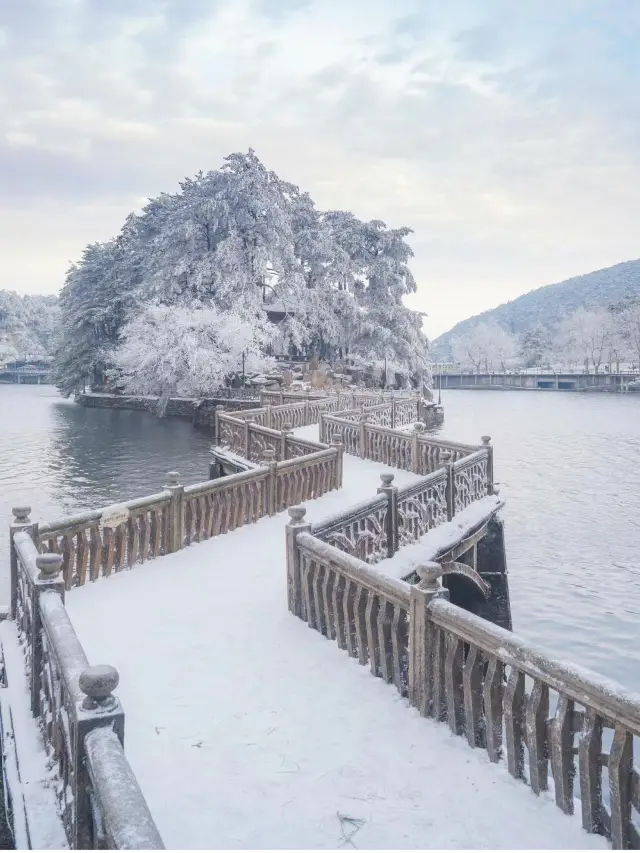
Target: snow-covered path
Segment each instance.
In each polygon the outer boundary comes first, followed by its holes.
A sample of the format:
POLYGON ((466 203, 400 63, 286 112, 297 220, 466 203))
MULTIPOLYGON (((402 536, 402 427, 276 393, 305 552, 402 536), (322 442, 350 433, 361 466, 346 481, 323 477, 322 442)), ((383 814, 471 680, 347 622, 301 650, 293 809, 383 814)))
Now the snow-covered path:
MULTIPOLYGON (((115 664, 122 678, 118 689, 126 714, 125 749, 168 848, 396 848, 605 848, 604 839, 582 833, 578 820, 563 816, 548 797, 537 798, 521 783, 516 783, 503 768, 490 765, 484 751, 472 751, 463 739, 451 736, 446 726, 423 719, 394 690, 287 611, 284 513, 70 592, 66 604, 91 662, 115 664)), ((382 466, 345 456, 345 489, 322 497, 307 508, 312 521, 375 494, 382 466)), ((411 480, 414 475, 395 471, 399 486, 411 480)), ((297 432, 313 438, 312 427, 297 432)))

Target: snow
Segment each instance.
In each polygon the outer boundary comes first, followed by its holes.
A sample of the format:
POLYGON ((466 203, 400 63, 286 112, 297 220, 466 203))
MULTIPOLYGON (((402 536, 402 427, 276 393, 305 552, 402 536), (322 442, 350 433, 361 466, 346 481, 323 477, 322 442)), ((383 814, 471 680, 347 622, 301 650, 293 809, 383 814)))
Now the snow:
MULTIPOLYGON (((90 660, 115 665, 122 676, 118 690, 126 715, 125 751, 168 848, 331 849, 348 846, 373 849, 462 848, 605 849, 605 839, 584 834, 577 819, 564 817, 547 794, 537 798, 501 766, 491 765, 483 751, 472 751, 463 739, 452 736, 446 726, 421 718, 398 693, 287 611, 284 528, 288 515, 284 513, 74 590, 67 597, 68 610, 90 660)), ((382 465, 344 456, 345 487, 308 504, 308 519, 313 522, 375 494, 382 465)), ((411 473, 395 471, 399 484, 416 479, 411 473)), ((318 433, 311 426, 295 433, 312 440, 318 433)))
POLYGON ((418 567, 434 559, 444 550, 454 545, 462 538, 468 535, 489 516, 504 505, 504 500, 495 495, 485 497, 475 502, 456 515, 452 521, 444 523, 429 531, 414 543, 402 547, 393 557, 382 560, 374 566, 375 570, 387 576, 402 579, 413 573, 418 567))
POLYGON ((20 647, 15 623, 4 619, 0 624, 0 638, 7 676, 7 686, 0 689, 0 701, 4 733, 7 738, 7 728, 13 729, 18 763, 17 767, 13 757, 13 746, 5 742, 5 769, 14 798, 16 849, 68 849, 65 832, 57 811, 53 774, 48 768, 48 761, 38 724, 31 714, 30 699, 25 672, 25 662, 23 653, 20 647), (18 792, 22 794, 29 821, 30 846, 27 837, 25 823, 18 792))

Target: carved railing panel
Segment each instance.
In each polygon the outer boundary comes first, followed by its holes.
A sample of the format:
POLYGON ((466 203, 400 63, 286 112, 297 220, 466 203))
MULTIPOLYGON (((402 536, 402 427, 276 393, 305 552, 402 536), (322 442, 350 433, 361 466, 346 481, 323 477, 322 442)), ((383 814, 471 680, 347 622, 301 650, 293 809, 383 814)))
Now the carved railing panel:
POLYGON ((549 790, 553 779, 556 804, 565 814, 573 814, 575 798, 579 795, 584 830, 609 837, 615 849, 640 848, 640 772, 634 765, 634 738, 640 737, 640 696, 626 692, 623 687, 586 670, 549 657, 545 651, 496 626, 439 598, 428 605, 432 624, 433 676, 428 692, 432 696, 428 715, 447 721, 453 733, 465 736, 471 746, 486 749, 491 761, 504 760, 511 775, 529 784, 535 794, 549 790), (604 792, 603 767, 607 769, 608 793, 604 792))
POLYGON ((393 683, 403 696, 408 694, 409 615, 409 586, 401 582, 375 575, 366 564, 323 543, 308 533, 300 533, 297 538, 303 606, 302 618, 312 627, 328 638, 336 640, 338 646, 364 665, 369 665, 373 674, 388 683, 393 683))
POLYGON ((397 535, 396 542, 400 546, 413 543, 430 530, 442 524, 447 522, 447 503, 446 494, 447 478, 446 471, 442 469, 424 480, 399 490, 397 496, 397 535))
POLYGON ((379 463, 403 470, 412 471, 412 438, 410 434, 392 430, 374 429, 367 426, 366 435, 366 445, 365 458, 379 463))
POLYGON ((411 399, 407 400, 398 400, 394 401, 395 410, 394 421, 394 428, 398 428, 412 424, 417 422, 419 417, 419 404, 417 399, 411 399))
POLYGON ((333 416, 327 416, 323 421, 324 428, 321 437, 323 443, 328 444, 334 441, 339 441, 343 443, 345 448, 346 453, 357 456, 359 455, 359 424, 345 420, 339 419, 333 416))
POLYGON ((321 496, 341 485, 338 481, 338 451, 332 447, 303 457, 279 464, 276 473, 276 498, 275 511, 280 512, 289 507, 321 496))
POLYGON ((319 445, 315 442, 299 439, 294 436, 287 436, 286 441, 286 458, 289 459, 302 457, 318 451, 319 445))
POLYGON ((255 522, 269 512, 268 497, 269 470, 261 469, 228 477, 185 488, 183 501, 184 513, 184 531, 183 546, 187 546, 231 531, 246 524, 255 522))
POLYGON ((276 460, 280 459, 281 451, 281 435, 278 431, 264 427, 256 426, 252 423, 249 427, 249 460, 255 463, 263 463, 265 450, 274 450, 276 460))
POLYGON ((454 513, 460 512, 472 503, 488 495, 488 451, 480 450, 456 462, 453 467, 454 489, 454 513))
POLYGON ((318 539, 368 564, 374 564, 389 556, 388 525, 387 515, 388 503, 387 495, 381 495, 371 500, 353 507, 349 511, 334 518, 329 518, 314 526, 313 533, 318 539))
POLYGON ((62 568, 66 589, 82 585, 87 581, 132 567, 136 563, 160 556, 168 552, 166 539, 167 521, 167 511, 170 500, 170 492, 164 492, 123 505, 129 512, 129 518, 115 527, 104 527, 101 523, 101 518, 108 508, 69 518, 53 525, 43 524, 38 531, 40 552, 61 554, 63 558, 62 568))
POLYGON ((217 415, 219 426, 218 440, 221 445, 229 447, 233 452, 240 453, 244 453, 245 433, 244 421, 235 418, 221 413, 217 415))
POLYGON ((424 435, 418 435, 418 471, 425 476, 443 467, 448 462, 456 462, 468 456, 476 451, 476 447, 434 440, 424 435))

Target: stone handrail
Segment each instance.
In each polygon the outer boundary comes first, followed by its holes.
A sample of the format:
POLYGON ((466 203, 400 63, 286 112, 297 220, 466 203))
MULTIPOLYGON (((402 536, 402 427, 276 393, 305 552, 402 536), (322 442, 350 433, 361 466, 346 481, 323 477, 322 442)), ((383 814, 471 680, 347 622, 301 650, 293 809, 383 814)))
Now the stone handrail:
MULTIPOLYGON (((288 433, 268 432, 277 438, 276 447, 283 443, 287 459, 279 463, 268 443, 251 451, 253 458, 260 449, 263 466, 252 470, 184 487, 176 472, 169 472, 166 490, 149 497, 64 518, 38 527, 37 540, 41 551, 61 554, 63 576, 66 589, 127 569, 147 560, 176 552, 189 545, 225 533, 287 508, 290 504, 314 498, 342 486, 342 446, 327 447, 296 439, 288 433)), ((12 568, 12 601, 15 601, 17 578, 12 568)))
POLYGON ((583 826, 587 832, 609 836, 614 849, 640 848, 640 832, 632 814, 640 814, 640 772, 633 765, 633 739, 640 736, 640 695, 630 693, 621 685, 584 668, 553 658, 543 649, 438 597, 421 599, 429 653, 423 681, 413 699, 423 714, 448 723, 453 733, 465 736, 470 746, 486 749, 491 762, 503 758, 512 777, 528 782, 535 795, 548 790, 550 772, 554 783, 556 805, 567 814, 574 813, 574 779, 578 778, 583 826), (609 804, 603 798, 602 767, 608 768, 609 804), (603 736, 608 728, 614 732, 608 753, 603 747, 603 736), (550 717, 550 705, 556 709, 550 717))
POLYGON ((552 657, 543 649, 494 624, 450 603, 440 580, 445 570, 436 562, 417 569, 420 582, 414 586, 381 575, 357 557, 318 539, 323 526, 306 524, 304 507, 292 507, 286 529, 288 609, 372 670, 373 674, 393 683, 423 715, 448 724, 454 734, 466 737, 469 747, 486 749, 491 762, 504 761, 512 777, 528 783, 535 795, 550 789, 549 774, 553 777, 555 802, 566 815, 574 812, 574 778, 579 780, 583 829, 609 837, 615 849, 640 848, 640 771, 633 765, 634 739, 640 737, 640 695, 627 692, 623 686, 588 670, 552 657), (609 797, 603 796, 602 767, 607 768, 609 797), (607 730, 612 730, 611 746, 606 752, 607 730))
POLYGON ((363 666, 369 663, 373 674, 394 685, 403 696, 408 694, 408 662, 410 587, 406 583, 380 575, 359 560, 319 540, 309 533, 310 526, 304 522, 304 508, 294 507, 289 510, 291 520, 287 528, 287 559, 289 610, 329 639, 335 639, 339 647, 358 659, 363 666))
POLYGON ((37 525, 32 525, 24 509, 18 515, 22 520, 11 529, 11 560, 16 579, 15 599, 12 611, 25 652, 25 667, 29 680, 31 712, 40 724, 46 749, 55 768, 54 787, 60 813, 70 847, 74 849, 104 849, 106 839, 113 849, 165 849, 162 840, 123 751, 124 713, 113 693, 119 682, 118 672, 110 666, 90 666, 69 618, 64 602, 65 584, 60 575, 62 556, 57 554, 39 554, 37 547, 37 525), (92 746, 102 741, 105 736, 111 739, 108 764, 100 760, 92 746), (101 827, 113 825, 117 824, 116 832, 101 835, 101 827), (113 815, 112 803, 126 803, 126 808, 113 815))

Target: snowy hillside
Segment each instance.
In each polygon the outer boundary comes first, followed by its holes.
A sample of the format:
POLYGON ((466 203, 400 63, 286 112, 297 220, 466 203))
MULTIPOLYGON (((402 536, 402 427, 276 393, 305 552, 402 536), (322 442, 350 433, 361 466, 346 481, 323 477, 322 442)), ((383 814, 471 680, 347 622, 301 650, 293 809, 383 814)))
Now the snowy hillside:
POLYGON ((519 338, 539 327, 548 328, 558 325, 580 308, 591 310, 615 305, 627 299, 631 301, 640 300, 640 258, 536 289, 510 302, 460 322, 433 342, 433 355, 435 359, 452 360, 451 343, 457 335, 466 334, 479 323, 487 321, 496 323, 519 338))

